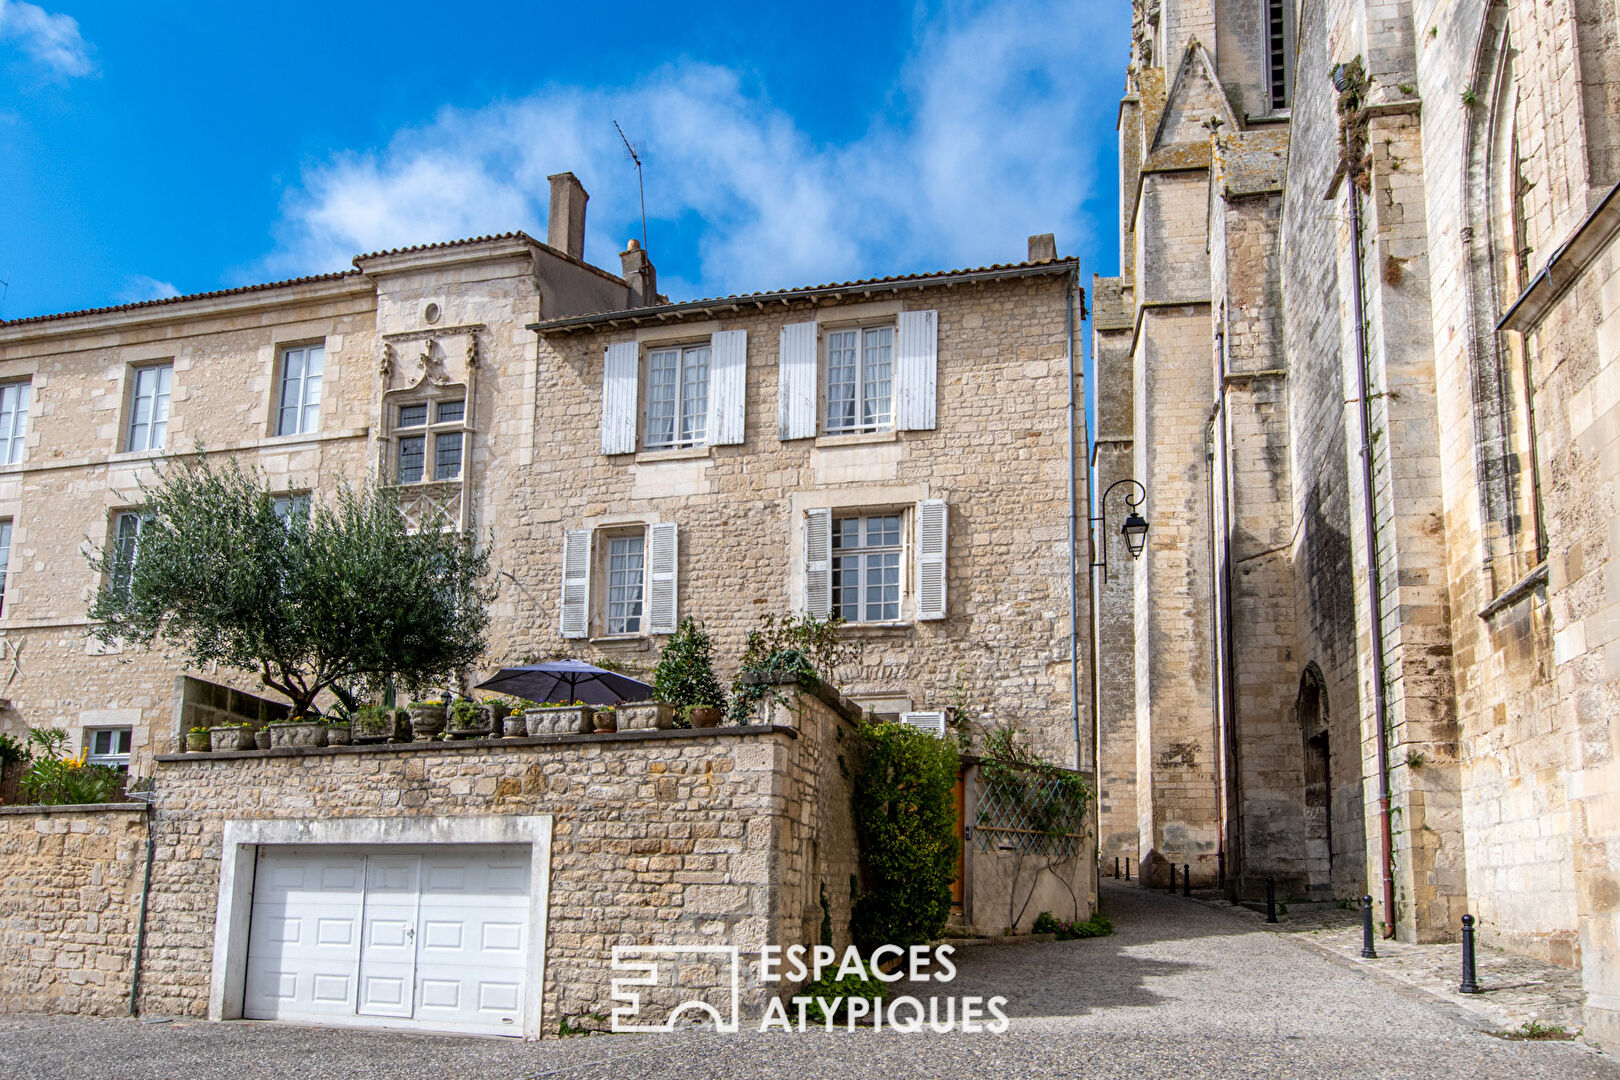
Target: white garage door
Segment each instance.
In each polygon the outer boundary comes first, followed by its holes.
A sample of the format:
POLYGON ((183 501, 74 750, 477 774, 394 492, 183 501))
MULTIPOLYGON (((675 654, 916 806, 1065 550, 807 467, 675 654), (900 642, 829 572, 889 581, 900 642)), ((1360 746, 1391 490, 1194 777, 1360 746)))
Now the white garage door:
POLYGON ((443 847, 260 847, 255 874, 243 1015, 255 1019, 418 1027, 439 1030, 520 1034, 529 915, 529 847, 467 845, 443 847))

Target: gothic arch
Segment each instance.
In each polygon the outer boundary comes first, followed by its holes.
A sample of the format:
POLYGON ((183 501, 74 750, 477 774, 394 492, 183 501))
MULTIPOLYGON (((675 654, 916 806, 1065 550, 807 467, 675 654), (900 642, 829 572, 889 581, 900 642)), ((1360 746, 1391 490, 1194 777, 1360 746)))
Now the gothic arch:
POLYGON ((1326 683, 1320 668, 1314 660, 1307 664, 1301 677, 1295 708, 1302 746, 1301 804, 1304 820, 1303 861, 1308 887, 1314 892, 1331 892, 1333 861, 1331 748, 1329 738, 1329 705, 1326 683))

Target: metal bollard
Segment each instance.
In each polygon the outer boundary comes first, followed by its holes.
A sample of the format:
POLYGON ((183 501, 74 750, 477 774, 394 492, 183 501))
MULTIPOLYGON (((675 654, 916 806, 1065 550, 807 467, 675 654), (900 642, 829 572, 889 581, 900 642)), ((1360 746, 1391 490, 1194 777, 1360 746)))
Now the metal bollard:
POLYGON ((1183 868, 1183 897, 1190 897, 1190 866, 1184 863, 1183 868))
POLYGON ((1462 994, 1477 994, 1482 992, 1476 978, 1475 935, 1474 927, 1475 918, 1471 915, 1464 914, 1462 918, 1462 980, 1458 990, 1462 994))
POLYGON ((1374 943, 1373 902, 1370 895, 1364 895, 1361 899, 1361 903, 1363 927, 1363 941, 1361 953, 1362 958, 1378 958, 1374 943))
POLYGON ((1117 881, 1120 877, 1120 858, 1116 856, 1114 869, 1115 871, 1114 876, 1117 881))
POLYGON ((1129 857, 1125 857, 1125 881, 1131 881, 1130 862, 1129 857))
POLYGON ((1275 885, 1273 877, 1266 877, 1266 885, 1267 923, 1277 923, 1275 899, 1275 885))

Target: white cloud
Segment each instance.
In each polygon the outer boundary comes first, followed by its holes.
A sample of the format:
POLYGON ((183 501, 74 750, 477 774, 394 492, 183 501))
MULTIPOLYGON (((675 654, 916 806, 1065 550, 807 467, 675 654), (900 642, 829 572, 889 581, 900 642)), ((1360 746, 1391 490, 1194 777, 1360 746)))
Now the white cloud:
POLYGON ((150 300, 171 298, 180 295, 180 291, 171 283, 143 275, 129 275, 118 293, 118 303, 131 303, 150 300))
POLYGON ((63 79, 90 74, 94 69, 89 46, 82 37, 76 19, 66 15, 49 13, 37 5, 16 0, 0 0, 0 41, 14 41, 23 53, 46 68, 55 77, 63 79))
POLYGON ((881 115, 862 134, 843 144, 820 144, 729 68, 687 62, 652 71, 630 87, 590 89, 553 87, 481 109, 446 109, 424 126, 402 130, 382 150, 341 154, 310 166, 286 203, 277 250, 261 269, 278 275, 338 269, 357 252, 521 228, 543 234, 550 172, 573 170, 591 192, 586 258, 613 269, 624 241, 640 232, 635 176, 610 121, 618 118, 646 161, 650 245, 663 290, 680 297, 1020 259, 1029 233, 1055 231, 1064 252, 1081 243, 1081 202, 1095 180, 1082 128, 1089 119, 1111 133, 1122 56, 1096 55, 1096 40, 1124 39, 1116 4, 1016 0, 944 15, 923 24, 881 115), (676 237, 674 223, 702 222, 696 239, 676 237))

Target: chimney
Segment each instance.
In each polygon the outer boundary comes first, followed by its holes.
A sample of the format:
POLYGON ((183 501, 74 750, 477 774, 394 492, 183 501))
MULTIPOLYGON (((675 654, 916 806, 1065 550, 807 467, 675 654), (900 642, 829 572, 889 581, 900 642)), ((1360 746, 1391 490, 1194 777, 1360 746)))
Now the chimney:
POLYGON ((1035 263, 1046 262, 1056 260, 1057 256, 1054 234, 1046 234, 1032 235, 1028 237, 1028 262, 1035 263))
POLYGON ((657 303, 656 271, 638 240, 632 238, 621 255, 622 274, 629 287, 629 307, 652 306, 657 303))
POLYGON ((578 179, 570 171, 548 176, 550 184, 550 202, 547 241, 550 246, 563 251, 570 256, 583 261, 586 204, 589 197, 578 179))

